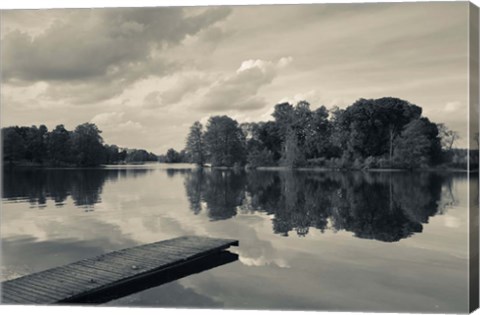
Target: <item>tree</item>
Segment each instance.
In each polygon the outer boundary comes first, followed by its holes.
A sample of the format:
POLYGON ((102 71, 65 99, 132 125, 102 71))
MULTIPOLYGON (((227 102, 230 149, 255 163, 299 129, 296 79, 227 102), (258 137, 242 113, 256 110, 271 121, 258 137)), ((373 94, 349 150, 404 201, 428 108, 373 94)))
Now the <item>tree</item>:
POLYGON ((210 118, 207 124, 207 129, 205 133, 204 140, 207 153, 213 166, 225 166, 230 167, 235 165, 233 164, 244 164, 245 160, 245 137, 241 129, 236 121, 227 116, 215 116, 210 118))
POLYGON ((282 155, 281 164, 286 167, 291 168, 302 166, 305 164, 305 160, 304 155, 301 149, 299 148, 297 135, 293 129, 289 129, 287 132, 282 155))
POLYGON ((316 158, 324 156, 330 156, 333 154, 330 139, 332 127, 330 121, 328 120, 329 114, 327 109, 323 106, 321 106, 312 113, 312 120, 311 125, 306 135, 306 150, 307 158, 316 158))
POLYGON ((449 151, 452 149, 455 142, 457 140, 460 138, 458 132, 449 129, 445 124, 441 123, 440 122, 437 126, 441 142, 442 149, 449 151))
POLYGON ((427 166, 431 163, 434 158, 433 153, 435 144, 431 140, 429 120, 423 119, 417 119, 406 125, 399 138, 397 139, 395 144, 397 148, 395 151, 394 158, 395 162, 400 166, 410 168, 415 168, 427 166))
POLYGON ((3 157, 4 161, 9 161, 9 163, 20 160, 24 157, 26 149, 25 146, 25 141, 19 133, 19 127, 9 127, 7 128, 3 128, 2 133, 3 157))
POLYGON ((190 131, 187 137, 186 146, 186 150, 189 156, 190 156, 191 162, 196 164, 200 166, 203 166, 205 162, 205 149, 203 137, 203 125, 197 121, 190 127, 190 131))
POLYGON ((420 118, 422 112, 421 108, 406 101, 396 98, 390 97, 386 97, 375 100, 383 118, 386 123, 388 130, 388 143, 389 161, 392 162, 395 138, 396 139, 402 131, 403 127, 411 121, 420 118))
POLYGON ((47 150, 46 146, 48 129, 44 124, 39 127, 35 126, 28 127, 23 127, 23 135, 25 142, 26 147, 25 158, 30 161, 39 163, 43 163, 47 156, 47 150))
POLYGON ((292 125, 294 117, 294 110, 293 106, 289 103, 282 103, 275 105, 273 114, 271 115, 273 116, 278 127, 280 132, 280 136, 284 139, 286 135, 288 128, 292 125))
POLYGON ((165 161, 167 163, 177 163, 181 162, 180 153, 175 150, 172 148, 168 149, 168 150, 166 154, 165 161))
POLYGON ((71 155, 70 151, 71 143, 70 144, 71 133, 64 128, 64 125, 57 125, 50 133, 48 137, 47 146, 47 152, 49 159, 53 164, 68 163, 71 159, 71 155))
POLYGON ((106 145, 104 146, 105 150, 105 163, 110 164, 114 164, 120 161, 120 152, 118 146, 114 145, 106 145))
POLYGON ((85 123, 76 127, 73 133, 72 138, 72 150, 75 156, 75 160, 77 165, 82 166, 96 166, 101 164, 104 160, 104 153, 103 140, 100 134, 101 132, 95 124, 89 123, 85 123))
MULTIPOLYGON (((141 162, 152 161, 156 161, 159 159, 158 158, 155 154, 147 152, 146 150, 142 149, 128 149, 126 153, 126 157, 123 159, 129 162, 141 162)), ((119 156, 122 161, 123 152, 119 152, 119 156)))
POLYGON ((281 133, 281 131, 277 123, 271 121, 267 121, 269 122, 259 124, 258 127, 256 138, 265 148, 272 152, 274 161, 279 161, 281 157, 282 153, 282 145, 284 138, 281 133))
POLYGON ((262 166, 271 166, 275 164, 273 157, 273 153, 266 148, 261 149, 263 150, 256 149, 250 150, 248 151, 247 160, 249 167, 254 168, 262 166))
POLYGON ((363 158, 387 155, 391 161, 395 150, 394 146, 396 138, 400 135, 405 125, 411 121, 420 118, 422 111, 420 107, 398 98, 387 97, 378 99, 360 99, 343 111, 339 111, 338 115, 335 119, 335 132, 340 132, 340 135, 335 135, 336 138, 341 141, 340 146, 345 151, 354 158, 363 158))

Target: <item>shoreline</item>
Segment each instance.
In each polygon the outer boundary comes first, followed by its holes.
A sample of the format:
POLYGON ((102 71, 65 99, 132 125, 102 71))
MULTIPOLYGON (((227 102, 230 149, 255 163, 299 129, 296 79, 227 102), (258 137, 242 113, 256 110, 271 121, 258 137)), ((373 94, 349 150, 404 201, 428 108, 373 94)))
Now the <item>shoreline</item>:
MULTIPOLYGON (((308 171, 319 172, 374 172, 379 173, 383 172, 388 173, 413 172, 428 172, 475 173, 479 171, 477 169, 471 170, 460 168, 452 168, 434 167, 430 168, 408 169, 386 168, 357 169, 349 168, 342 169, 338 168, 314 167, 306 167, 290 168, 282 166, 264 166, 255 168, 237 167, 232 167, 220 166, 216 167, 208 166, 203 166, 204 169, 229 170, 256 171, 295 171, 304 172, 308 171)), ((159 164, 175 165, 180 163, 173 163, 147 162, 142 164, 136 163, 109 164, 94 166, 83 166, 61 165, 57 166, 53 165, 44 165, 33 163, 18 163, 10 164, 2 163, 3 169, 29 169, 58 170, 62 169, 67 170, 98 169, 107 169, 111 167, 123 167, 148 165, 159 164)), ((193 168, 199 168, 197 165, 191 164, 193 168)))

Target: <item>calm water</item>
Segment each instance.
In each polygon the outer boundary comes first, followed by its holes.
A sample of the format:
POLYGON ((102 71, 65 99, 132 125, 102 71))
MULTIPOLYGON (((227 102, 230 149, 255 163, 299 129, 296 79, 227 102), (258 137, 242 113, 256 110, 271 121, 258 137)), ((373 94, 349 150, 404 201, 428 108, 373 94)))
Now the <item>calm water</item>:
POLYGON ((392 311, 467 312, 467 275, 468 179, 466 174, 406 173, 354 173, 269 171, 243 172, 192 169, 187 165, 179 165, 172 169, 160 164, 85 170, 28 170, 4 171, 1 227, 3 252, 2 275, 8 279, 122 248, 184 235, 199 235, 240 239, 239 260, 171 283, 135 294, 109 303, 115 305, 173 306, 219 308, 294 309, 392 311))

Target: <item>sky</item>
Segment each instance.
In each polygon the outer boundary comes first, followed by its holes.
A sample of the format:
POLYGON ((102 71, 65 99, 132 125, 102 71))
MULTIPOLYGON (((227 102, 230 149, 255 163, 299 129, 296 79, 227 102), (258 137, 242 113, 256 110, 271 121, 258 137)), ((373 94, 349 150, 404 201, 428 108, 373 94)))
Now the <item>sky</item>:
POLYGON ((169 148, 182 149, 190 126, 197 120, 205 124, 212 115, 228 115, 240 122, 263 121, 270 120, 274 105, 284 101, 295 103, 301 100, 309 101, 313 110, 320 106, 345 108, 360 98, 399 97, 423 108, 423 115, 435 122, 443 123, 461 135, 456 147, 467 147, 468 88, 468 2, 338 4, 137 8, 18 10, 1 11, 1 126, 45 124, 50 130, 61 123, 69 130, 84 122, 92 122, 98 126, 106 143, 132 148, 143 148, 161 155, 169 148))

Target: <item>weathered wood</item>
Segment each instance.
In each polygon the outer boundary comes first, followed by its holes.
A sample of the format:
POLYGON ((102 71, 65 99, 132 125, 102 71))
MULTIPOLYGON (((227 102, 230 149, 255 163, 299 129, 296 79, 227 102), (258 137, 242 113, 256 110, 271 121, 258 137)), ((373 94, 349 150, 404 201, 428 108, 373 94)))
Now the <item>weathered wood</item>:
MULTIPOLYGON (((186 270, 171 272, 176 268, 195 263, 213 267, 219 265, 221 262, 204 262, 211 255, 221 253, 230 246, 238 246, 238 241, 234 240, 190 236, 172 239, 121 250, 82 260, 65 266, 61 266, 8 281, 2 282, 2 303, 11 304, 47 304, 103 300, 116 295, 115 290, 132 284, 132 288, 142 286, 140 282, 163 283, 173 280, 175 273, 184 276, 188 274, 186 270), (155 281, 148 280, 154 275, 155 281)), ((197 267, 193 272, 201 272, 201 268, 197 267)), ((228 262, 232 261, 232 257, 224 258, 228 262)))

